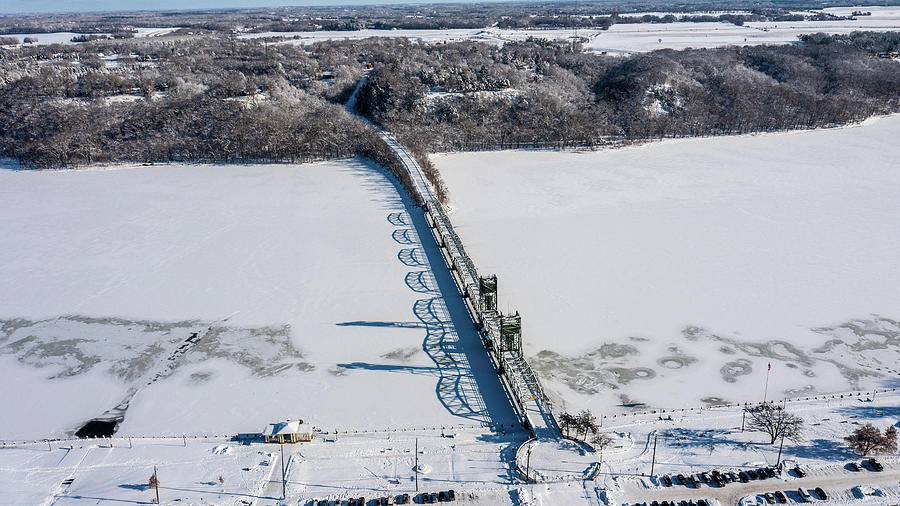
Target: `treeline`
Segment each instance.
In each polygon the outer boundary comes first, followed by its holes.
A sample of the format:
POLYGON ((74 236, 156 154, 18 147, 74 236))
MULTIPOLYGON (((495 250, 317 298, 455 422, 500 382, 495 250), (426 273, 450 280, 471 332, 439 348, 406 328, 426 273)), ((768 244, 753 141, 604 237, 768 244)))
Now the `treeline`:
POLYGON ((370 157, 405 178, 402 168, 372 127, 342 108, 369 65, 374 66, 355 100, 358 111, 398 136, 409 147, 442 193, 439 174, 427 162, 427 152, 530 146, 593 146, 613 141, 732 134, 837 125, 900 109, 900 64, 874 54, 900 49, 900 33, 858 33, 837 36, 811 35, 792 45, 656 51, 617 58, 583 51, 577 43, 533 40, 495 45, 471 42, 424 45, 401 39, 376 38, 360 41, 328 41, 302 47, 227 36, 203 36, 190 38, 102 40, 77 45, 0 48, 0 155, 33 167, 60 167, 102 162, 204 161, 209 162, 295 162, 355 155, 370 157))
POLYGON ((333 50, 309 53, 290 45, 267 48, 258 42, 218 38, 200 38, 181 41, 124 41, 94 42, 79 46, 46 46, 0 51, 0 156, 14 158, 27 167, 66 167, 105 162, 248 162, 252 161, 297 162, 351 156, 365 156, 392 170, 405 183, 409 183, 402 166, 373 128, 357 117, 347 113, 340 104, 363 73, 362 65, 333 50), (99 53, 117 56, 112 67, 98 57, 99 53), (329 69, 327 80, 321 79, 323 66, 329 69))
POLYGON ((522 146, 591 146, 614 140, 638 140, 671 137, 723 135, 840 125, 900 109, 900 66, 893 60, 873 57, 876 53, 900 47, 900 33, 861 33, 834 36, 818 35, 803 36, 800 44, 674 51, 662 50, 625 57, 611 57, 582 52, 577 45, 534 40, 495 47, 471 42, 433 46, 398 44, 375 68, 357 100, 358 110, 397 134, 405 142, 432 151, 487 149, 522 146))

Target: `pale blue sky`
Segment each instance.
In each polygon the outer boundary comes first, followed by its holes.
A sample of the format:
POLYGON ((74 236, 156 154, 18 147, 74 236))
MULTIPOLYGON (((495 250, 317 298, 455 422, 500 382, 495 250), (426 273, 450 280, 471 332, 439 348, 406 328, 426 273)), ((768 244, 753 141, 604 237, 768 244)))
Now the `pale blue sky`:
MULTIPOLYGON (((210 0, 48 0, 0 0, 0 13, 5 14, 60 12, 130 11, 139 10, 174 10, 228 8, 246 8, 280 6, 341 5, 411 3, 425 4, 438 2, 423 0, 284 0, 226 0, 222 1, 210 0)), ((467 0, 451 0, 457 3, 467 3, 467 0)))

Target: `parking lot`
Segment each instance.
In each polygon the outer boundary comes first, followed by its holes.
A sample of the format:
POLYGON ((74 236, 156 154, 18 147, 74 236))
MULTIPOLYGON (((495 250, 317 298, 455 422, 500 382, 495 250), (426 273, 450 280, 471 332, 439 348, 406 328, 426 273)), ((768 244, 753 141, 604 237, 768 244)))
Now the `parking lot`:
MULTIPOLYGON (((748 479, 747 483, 739 480, 716 485, 712 478, 712 472, 708 472, 710 483, 703 482, 702 478, 696 475, 697 486, 685 485, 676 477, 671 486, 666 487, 661 475, 659 488, 638 490, 639 481, 622 487, 628 490, 628 496, 641 499, 622 504, 637 504, 651 506, 655 500, 659 506, 665 501, 669 504, 679 505, 683 501, 694 501, 695 505, 701 500, 717 500, 722 504, 735 504, 818 503, 826 504, 833 501, 855 500, 859 504, 882 504, 900 501, 900 469, 895 462, 883 459, 877 461, 884 466, 882 471, 878 471, 861 459, 851 462, 856 464, 859 470, 853 470, 850 462, 839 465, 809 468, 801 468, 805 476, 799 476, 792 467, 785 469, 783 473, 764 479, 748 479), (816 493, 816 489, 821 490, 828 499, 823 499, 816 493), (783 502, 776 496, 776 492, 783 493, 783 502), (771 494, 771 503, 766 495, 771 494)), ((739 477, 739 470, 724 470, 719 474, 732 472, 739 477)))

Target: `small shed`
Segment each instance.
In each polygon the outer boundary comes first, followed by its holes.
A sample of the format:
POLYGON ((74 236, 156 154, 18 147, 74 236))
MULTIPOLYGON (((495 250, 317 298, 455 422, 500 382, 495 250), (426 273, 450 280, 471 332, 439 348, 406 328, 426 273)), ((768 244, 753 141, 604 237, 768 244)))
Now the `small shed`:
POLYGON ((313 433, 309 431, 300 430, 304 420, 287 420, 287 421, 269 424, 263 434, 266 443, 287 443, 308 442, 313 440, 313 433))

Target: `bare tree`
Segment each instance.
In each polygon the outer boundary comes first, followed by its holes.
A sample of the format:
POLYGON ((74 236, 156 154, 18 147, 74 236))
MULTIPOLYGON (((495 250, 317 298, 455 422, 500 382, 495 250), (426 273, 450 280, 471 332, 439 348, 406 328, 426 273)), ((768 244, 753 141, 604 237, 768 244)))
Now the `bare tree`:
POLYGON ((566 437, 569 437, 569 432, 571 427, 575 425, 576 417, 572 415, 567 412, 564 412, 559 415, 558 420, 566 434, 566 437))
POLYGON ((581 439, 585 439, 589 433, 594 434, 598 431, 597 419, 589 410, 582 410, 576 418, 576 425, 577 431, 583 435, 581 439))
POLYGON ((871 424, 867 423, 853 431, 850 435, 844 438, 850 447, 862 455, 885 453, 893 453, 897 451, 897 429, 893 426, 888 426, 883 434, 878 428, 871 424))
POLYGON ((794 442, 802 441, 803 420, 799 417, 789 413, 781 407, 771 405, 769 403, 744 409, 749 417, 747 424, 747 430, 762 432, 769 435, 771 445, 778 439, 783 437, 794 442))

